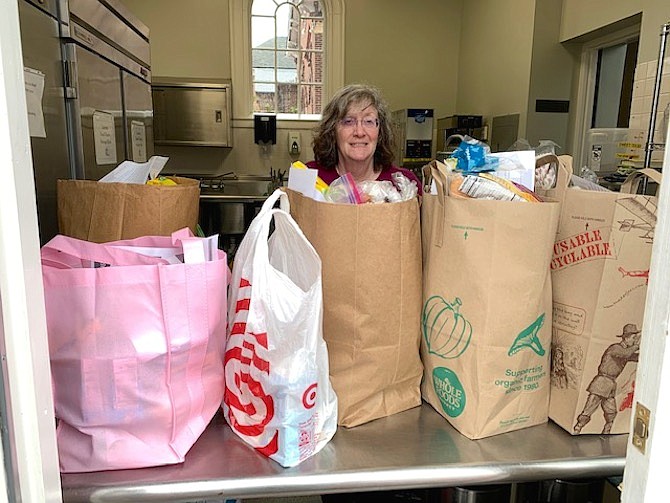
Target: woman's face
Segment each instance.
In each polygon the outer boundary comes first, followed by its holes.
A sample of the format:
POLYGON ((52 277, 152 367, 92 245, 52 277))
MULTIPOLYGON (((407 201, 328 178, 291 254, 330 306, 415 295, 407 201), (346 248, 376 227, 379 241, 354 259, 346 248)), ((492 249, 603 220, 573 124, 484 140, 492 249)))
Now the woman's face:
POLYGON ((340 162, 346 164, 352 162, 360 163, 371 160, 375 152, 379 133, 378 112, 371 104, 359 103, 352 103, 349 107, 345 116, 337 125, 337 145, 340 162))

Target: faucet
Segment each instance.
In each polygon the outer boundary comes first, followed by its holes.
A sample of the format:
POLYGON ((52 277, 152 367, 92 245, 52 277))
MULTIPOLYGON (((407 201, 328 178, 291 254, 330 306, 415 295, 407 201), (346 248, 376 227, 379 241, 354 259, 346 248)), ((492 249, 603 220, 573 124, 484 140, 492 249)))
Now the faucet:
POLYGON ((217 178, 221 179, 226 177, 227 176, 233 175, 232 178, 233 180, 237 180, 238 177, 237 176, 234 171, 230 171, 220 175, 216 175, 215 179, 216 178, 217 178))

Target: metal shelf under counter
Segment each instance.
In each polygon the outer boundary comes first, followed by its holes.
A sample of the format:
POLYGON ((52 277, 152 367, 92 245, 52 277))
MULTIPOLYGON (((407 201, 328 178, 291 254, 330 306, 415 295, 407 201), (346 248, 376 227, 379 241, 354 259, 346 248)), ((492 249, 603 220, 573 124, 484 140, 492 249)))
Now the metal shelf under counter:
POLYGON ((590 435, 572 436, 552 422, 479 440, 470 440, 460 434, 426 403, 419 407, 351 429, 340 428, 323 450, 296 467, 284 468, 254 451, 233 433, 219 412, 187 455, 184 464, 142 469, 62 475, 63 502, 68 503, 89 502, 186 502, 232 498, 276 497, 343 492, 507 483, 560 478, 603 477, 617 476, 623 473, 628 435, 590 435))

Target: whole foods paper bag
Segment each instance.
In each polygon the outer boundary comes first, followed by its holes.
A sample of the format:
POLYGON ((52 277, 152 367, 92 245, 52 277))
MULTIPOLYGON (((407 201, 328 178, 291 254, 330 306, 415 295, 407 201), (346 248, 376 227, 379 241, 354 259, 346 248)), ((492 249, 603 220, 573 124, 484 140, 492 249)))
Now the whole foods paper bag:
POLYGON ((655 170, 642 170, 630 177, 622 186, 621 192, 592 191, 568 187, 567 173, 571 171, 571 157, 560 155, 556 161, 560 166, 557 188, 547 192, 563 203, 551 265, 554 303, 551 394, 549 417, 572 434, 589 433, 625 433, 629 431, 635 381, 656 217, 656 197, 635 194, 639 176, 650 176, 660 182, 660 175, 655 170))
POLYGON ((289 189, 291 213, 321 257, 323 266, 324 338, 328 347, 331 381, 338 397, 339 416, 338 424, 351 427, 421 405, 420 386, 422 370, 419 354, 421 295, 421 252, 418 203, 416 199, 398 203, 353 205, 317 202, 289 189))
POLYGON ((422 206, 423 278, 422 340, 421 353, 424 365, 423 397, 461 433, 473 440, 543 423, 548 420, 550 377, 549 361, 551 337, 551 282, 549 266, 559 210, 557 202, 543 203, 458 199, 449 196, 446 167, 436 160, 424 170, 435 182, 438 194, 425 194, 422 206))
POLYGON ((187 226, 195 233, 198 221, 200 189, 198 180, 179 177, 168 177, 176 182, 177 186, 148 185, 125 183, 104 183, 88 180, 57 180, 57 189, 59 234, 99 243, 123 239, 130 239, 150 235, 168 235, 187 226))

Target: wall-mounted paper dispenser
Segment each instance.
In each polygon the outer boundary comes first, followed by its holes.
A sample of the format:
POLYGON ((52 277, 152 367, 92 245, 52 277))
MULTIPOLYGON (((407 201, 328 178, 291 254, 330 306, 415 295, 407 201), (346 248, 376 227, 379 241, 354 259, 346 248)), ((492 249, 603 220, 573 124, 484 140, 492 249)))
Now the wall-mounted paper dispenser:
POLYGON ((276 144, 276 114, 254 114, 254 142, 257 144, 276 144))

